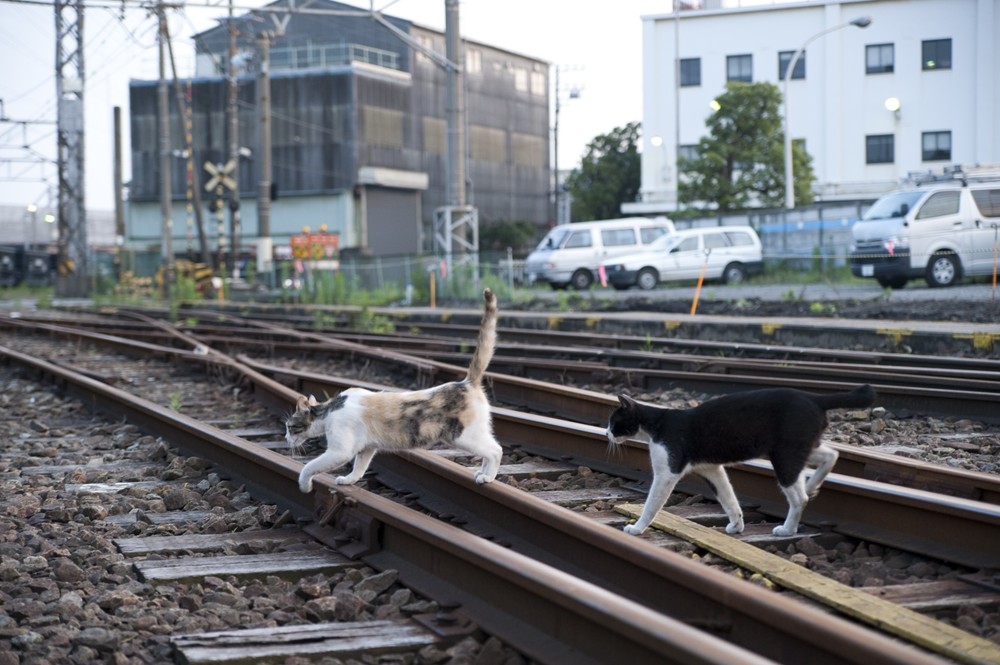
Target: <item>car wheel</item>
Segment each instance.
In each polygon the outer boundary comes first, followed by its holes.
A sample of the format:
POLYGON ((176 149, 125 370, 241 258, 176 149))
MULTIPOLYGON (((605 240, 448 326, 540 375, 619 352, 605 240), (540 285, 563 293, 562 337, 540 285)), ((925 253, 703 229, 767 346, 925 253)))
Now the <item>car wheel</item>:
POLYGON ((893 277, 891 278, 879 278, 877 280, 881 287, 885 288, 900 289, 904 287, 908 280, 904 277, 893 277))
POLYGON ((571 279, 571 283, 574 288, 581 291, 589 289, 593 281, 593 275, 589 270, 581 269, 574 273, 571 279))
POLYGON ((746 279, 746 269, 744 265, 739 263, 728 264, 723 272, 723 281, 727 284, 738 284, 743 283, 746 279))
POLYGON ((954 254, 946 253, 932 255, 926 270, 925 278, 928 285, 932 287, 947 287, 955 284, 961 279, 961 267, 958 259, 954 254))
POLYGON ((658 273, 655 269, 646 267, 640 270, 637 276, 637 286, 643 290, 652 290, 659 284, 659 277, 658 273))

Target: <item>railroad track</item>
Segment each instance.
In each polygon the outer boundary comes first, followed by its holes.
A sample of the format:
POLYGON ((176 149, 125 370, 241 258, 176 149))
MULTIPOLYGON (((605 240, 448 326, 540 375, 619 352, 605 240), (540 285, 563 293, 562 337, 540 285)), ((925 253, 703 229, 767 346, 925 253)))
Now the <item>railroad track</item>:
MULTIPOLYGON (((390 478, 394 473, 402 478, 407 479, 412 483, 414 477, 420 475, 410 466, 405 466, 402 473, 397 469, 393 469, 392 466, 397 463, 410 464, 408 459, 400 457, 401 458, 386 458, 385 470, 382 470, 380 464, 380 470, 378 476, 379 480, 381 481, 383 477, 390 478)), ((305 387, 310 381, 315 382, 319 380, 314 377, 308 377, 300 375, 296 380, 302 384, 298 387, 305 387)), ((471 497, 464 497, 455 503, 460 506, 468 506, 474 504, 466 502, 472 502, 476 499, 475 495, 471 497)), ((419 482, 416 484, 420 487, 425 488, 425 492, 427 487, 431 487, 435 484, 432 481, 428 480, 425 482, 419 482)), ((463 517, 459 520, 455 519, 455 515, 460 515, 460 513, 454 511, 450 512, 445 511, 445 514, 451 515, 454 521, 469 521, 467 518, 463 517)), ((614 585, 611 580, 601 579, 602 586, 606 588, 614 588, 614 585)), ((502 441, 506 442, 506 437, 505 430, 501 432, 501 428, 506 427, 503 425, 498 425, 498 432, 502 441)), ((440 503, 441 499, 437 498, 428 498, 426 497, 419 499, 424 502, 435 503, 440 503)), ((447 468, 449 465, 454 466, 449 462, 443 462, 435 457, 428 458, 435 463, 430 465, 433 466, 434 464, 443 463, 447 468)), ((508 535, 512 537, 520 532, 521 527, 510 529, 510 531, 508 535)), ((676 589, 667 589, 667 595, 676 595, 676 589)), ((416 455, 415 457, 423 463, 427 461, 423 459, 426 455, 416 455)), ((499 539, 505 542, 511 540, 505 535, 499 536, 499 539)), ((324 387, 328 390, 332 389, 334 384, 327 383, 324 387)), ((408 493, 414 495, 421 494, 415 490, 408 493)), ((530 542, 525 542, 524 546, 530 549, 530 542)), ((631 466, 635 467, 636 465, 630 462, 624 466, 631 466)), ((497 488, 498 491, 508 491, 499 486, 497 488)), ((257 371, 266 370, 267 368, 258 367, 257 371)), ((279 394, 281 391, 277 389, 274 389, 275 394, 279 394)), ((562 509, 561 509, 557 512, 562 513, 568 512, 562 509)), ((697 624, 699 621, 693 618, 690 622, 692 621, 697 624)), ((258 392, 271 392, 270 390, 266 391, 263 391, 258 388, 258 392)), ((752 619, 741 619, 741 621, 752 621, 752 619)), ((596 575, 599 573, 590 572, 587 574, 596 575)), ((537 439, 539 435, 535 434, 532 438, 537 439)), ((547 529, 551 528, 548 524, 543 528, 547 529)), ((554 556, 558 559, 560 555, 553 555, 555 554, 549 556, 554 556)), ((643 575, 638 575, 639 579, 643 579, 643 575)), ((473 516, 479 511, 472 511, 473 516)), ((198 343, 196 341, 192 340, 193 345, 198 343)), ((493 512, 493 510, 486 510, 487 513, 493 512)), ((633 490, 632 494, 633 498, 636 494, 633 490)), ((629 593, 637 593, 640 591, 632 591, 629 593)), ((281 372, 287 373, 287 370, 281 370, 281 372)), ((460 472, 458 477, 464 477, 460 472)), ((498 417, 498 424, 502 420, 498 417)), ((567 561, 573 557, 566 557, 567 561)), ((490 486, 490 490, 493 491, 493 486, 490 486)), ((518 494, 523 494, 523 492, 515 492, 518 494)), ((436 371, 440 371, 440 367, 438 367, 436 371)), ((758 632, 756 628, 752 632, 758 632)), ((742 627, 741 629, 736 632, 742 632, 742 627)), ((738 488, 740 483, 736 483, 738 488)), ((643 573, 644 575, 648 575, 648 573, 643 573)), ((498 411, 498 416, 500 416, 501 415, 498 411)), ((578 451, 576 454, 581 455, 578 451)), ((207 356, 202 356, 200 357, 204 358, 207 356)), ((272 394, 272 402, 274 398, 272 394)), ((280 398, 276 401, 280 402, 280 398)), ((641 453, 638 457, 642 457, 641 453)), ((416 496, 415 498, 410 500, 416 500, 416 496)), ((577 434, 578 438, 581 435, 577 434)), ((824 488, 824 493, 827 491, 824 488)), ((547 533, 547 530, 542 532, 547 533)), ((193 353, 188 355, 194 355, 193 353)), ((537 472, 531 472, 536 474, 537 472)), ((740 491, 740 492, 742 496, 742 491, 740 491)), ((495 525, 493 528, 497 528, 495 525)), ((681 610, 681 611, 683 615, 683 610, 681 610)))

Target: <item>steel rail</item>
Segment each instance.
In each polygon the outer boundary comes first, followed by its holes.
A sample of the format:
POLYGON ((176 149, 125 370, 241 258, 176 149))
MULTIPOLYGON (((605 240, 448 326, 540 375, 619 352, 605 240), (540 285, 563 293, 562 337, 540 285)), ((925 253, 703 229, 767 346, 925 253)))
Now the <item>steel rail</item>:
MULTIPOLYGON (((839 362, 852 362, 891 366, 932 366, 991 371, 1000 371, 1000 359, 989 358, 835 349, 789 345, 653 336, 638 336, 626 334, 605 334, 499 326, 498 335, 509 343, 564 348, 589 347, 613 350, 632 351, 654 349, 662 354, 675 349, 688 354, 701 349, 708 355, 763 356, 769 358, 828 360, 839 362)), ((460 337, 474 339, 478 329, 476 325, 454 322, 440 323, 422 322, 407 322, 408 329, 422 331, 445 338, 460 337)))
POLYGON ((764 664, 772 661, 549 566, 435 520, 359 488, 336 486, 330 475, 316 478, 316 495, 302 495, 297 488, 299 462, 158 405, 72 371, 0 346, 1 356, 45 377, 95 410, 126 418, 144 430, 167 437, 171 442, 209 460, 253 489, 258 497, 264 497, 303 516, 319 510, 323 523, 309 529, 315 536, 381 570, 391 567, 398 569, 404 583, 425 590, 447 588, 463 605, 463 611, 487 630, 539 662, 570 665, 577 663, 733 663, 764 664))
MULTIPOLYGON (((542 367, 543 363, 497 359, 497 365, 514 364, 525 370, 533 368, 551 378, 581 372, 585 379, 603 371, 611 378, 652 389, 691 385, 711 393, 726 392, 725 384, 732 383, 742 390, 771 385, 804 385, 822 391, 824 381, 809 378, 810 374, 821 373, 827 377, 837 377, 835 390, 848 381, 870 382, 877 377, 886 407, 925 411, 937 415, 978 418, 988 422, 1000 422, 1000 380, 1000 361, 984 359, 943 359, 923 355, 919 365, 931 367, 921 385, 915 385, 913 357, 899 354, 876 354, 865 352, 841 352, 868 364, 818 365, 800 361, 787 362, 681 356, 637 352, 633 350, 624 365, 648 365, 639 369, 618 369, 559 360, 551 367, 542 367), (673 370, 650 368, 649 364, 681 364, 685 369, 673 370), (933 369, 941 363, 959 363, 961 370, 933 369), (957 391, 953 399, 945 389, 950 386, 957 391), (880 365, 893 362, 892 367, 880 365)), ((452 364, 379 348, 322 333, 306 332, 276 324, 225 315, 226 322, 325 345, 332 350, 336 349, 414 363, 418 373, 433 375, 439 370, 444 377, 459 378, 465 370, 452 364)), ((584 338, 590 347, 600 338, 591 334, 584 338)), ((599 352, 600 361, 605 362, 616 354, 599 352)), ((822 350, 797 348, 800 352, 830 354, 822 350)), ((212 312, 192 310, 192 314, 213 316, 212 312)), ((523 329, 508 329, 511 335, 523 334, 523 329)), ((560 349, 560 353, 576 354, 581 351, 560 349)))
MULTIPOLYGON (((971 390, 948 390, 941 388, 886 384, 875 380, 881 375, 874 367, 868 377, 879 391, 880 404, 892 409, 918 411, 939 415, 974 418, 989 422, 1000 422, 1000 393, 971 390)), ((716 394, 767 387, 784 386, 824 392, 851 389, 857 386, 846 381, 765 376, 662 370, 652 372, 637 370, 621 370, 617 379, 630 384, 646 382, 649 375, 654 375, 660 388, 686 387, 716 394)), ((411 364, 420 372, 442 380, 453 380, 463 378, 467 369, 455 365, 416 357, 407 354, 380 348, 376 349, 319 333, 298 332, 302 339, 308 339, 329 350, 341 350, 368 357, 375 361, 391 360, 411 364)), ((577 402, 575 412, 565 414, 584 422, 595 422, 589 401, 577 402)), ((256 323, 262 329, 278 333, 291 334, 293 329, 269 323, 256 323)), ((495 373, 490 373, 494 385, 509 378, 495 373)), ((526 384, 522 383, 510 395, 525 395, 526 384)), ((509 403, 521 406, 530 405, 516 400, 509 403)))
MULTIPOLYGON (((844 662, 842 659, 843 657, 844 649, 842 646, 835 649, 835 657, 842 660, 832 660, 828 662, 844 662)), ((604 531, 611 534, 615 534, 614 537, 625 539, 621 542, 627 542, 631 543, 632 539, 626 537, 616 531, 611 531, 605 528, 604 531)), ((904 660, 898 661, 900 662, 915 662, 913 653, 905 653, 904 660)), ((865 654, 864 659, 857 662, 884 662, 881 660, 872 660, 871 654, 865 654)), ((864 639, 860 642, 870 645, 872 640, 870 635, 864 635, 864 639)), ((175 435, 171 438, 177 438, 185 433, 185 429, 181 427, 181 430, 173 433, 175 435)), ((185 420, 178 414, 172 414, 171 420, 185 420)), ((811 657, 809 662, 827 662, 824 660, 817 660, 816 657, 811 657)), ((884 656, 886 652, 885 649, 880 647, 876 651, 884 656)), ((132 420, 141 420, 142 413, 137 418, 136 414, 132 414, 132 420)), ((467 484, 471 484, 466 474, 464 477, 467 484)), ((795 608, 797 613, 801 615, 801 608, 795 608)), ((227 466, 233 466, 233 462, 230 460, 227 466)), ((334 538, 332 542, 338 542, 339 538, 334 538)), ((645 662, 641 658, 635 662, 645 662)), ((559 513, 567 513, 567 511, 556 511, 559 513)), ((751 632, 760 633, 760 630, 751 631, 751 632)), ((408 550, 412 547, 408 543, 408 550)), ((159 408, 153 405, 154 410, 159 408)), ((842 632, 842 630, 838 628, 838 632, 842 632)), ((103 384, 97 383, 98 387, 103 384)), ((888 662, 897 662, 897 661, 885 661, 888 662)), ((283 503, 280 499, 278 503, 283 503)), ((461 473, 465 474, 464 469, 461 473)), ((408 552, 407 557, 411 556, 408 552)), ((576 552, 580 552, 578 548, 576 552)), ((246 475, 252 475, 252 471, 251 474, 246 475)))
POLYGON ((401 455, 377 456, 374 467, 381 480, 398 491, 410 490, 414 501, 445 508, 455 522, 461 523, 532 557, 582 577, 688 623, 722 635, 733 642, 781 662, 848 663, 916 662, 907 659, 936 659, 893 640, 887 646, 883 637, 834 615, 734 579, 727 574, 595 522, 583 516, 535 499, 530 494, 497 482, 476 489, 470 481, 468 470, 428 452, 419 451, 401 455))
MULTIPOLYGON (((1000 503, 1000 477, 944 467, 840 444, 832 443, 841 452, 835 469, 836 473, 901 484, 917 484, 947 494, 990 503, 1000 503)), ((588 424, 600 425, 617 402, 614 397, 600 393, 494 373, 488 373, 491 389, 496 399, 507 404, 543 411, 551 415, 588 424)), ((206 363, 205 351, 197 352, 204 340, 183 333, 168 324, 151 319, 143 325, 154 325, 168 335, 195 349, 190 351, 49 324, 33 324, 18 320, 5 320, 13 327, 29 330, 38 328, 51 334, 77 337, 96 343, 108 345, 131 354, 151 353, 194 363, 206 363)), ((283 386, 273 387, 265 381, 259 381, 258 390, 274 408, 285 408, 286 396, 281 393, 283 386)), ((432 374, 440 373, 443 378, 462 378, 465 368, 439 363, 429 369, 432 374)), ((322 382, 330 379, 324 376, 318 385, 292 377, 300 392, 322 394, 328 387, 322 382)), ((282 368, 260 364, 261 371, 270 374, 295 374, 282 368)), ((373 360, 383 361, 377 350, 364 349, 373 360)), ((391 362, 410 362, 405 354, 394 355, 391 362)), ((239 359, 249 368, 258 364, 242 355, 239 359)), ((426 363, 420 363, 415 371, 428 373, 426 363)), ((386 387, 375 384, 362 384, 374 390, 382 390, 386 387)), ((299 336, 298 332, 288 331, 290 335, 299 336)), ((356 381, 343 385, 359 385, 356 381)), ((817 389, 828 388, 823 383, 817 389)))
MULTIPOLYGON (((931 366, 1000 371, 1000 358, 945 356, 939 354, 899 353, 828 348, 740 341, 718 341, 713 339, 635 335, 619 331, 589 331, 581 332, 553 329, 551 324, 538 327, 531 317, 559 318, 543 314, 506 309, 512 319, 529 321, 525 326, 499 325, 500 338, 509 342, 530 343, 561 347, 585 346, 629 350, 647 349, 692 351, 702 349, 709 354, 781 356, 785 358, 809 358, 883 365, 900 365, 931 366)), ((310 309, 305 315, 301 306, 244 303, 232 305, 183 304, 181 311, 200 320, 213 320, 220 325, 246 325, 253 321, 273 322, 288 327, 301 326, 315 332, 315 311, 322 311, 338 327, 325 332, 347 337, 359 335, 349 328, 352 319, 362 311, 361 307, 335 306, 310 309)), ((409 330, 425 331, 446 338, 463 337, 475 340, 481 313, 474 309, 428 310, 424 308, 375 308, 368 311, 380 313, 409 330)), ((890 327, 896 324, 916 326, 921 322, 815 320, 809 317, 759 318, 713 316, 693 318, 692 322, 754 322, 766 329, 770 324, 777 329, 784 322, 821 329, 852 324, 865 324, 874 329, 890 327)), ((635 323, 637 312, 587 312, 572 315, 593 328, 603 319, 619 319, 635 323)), ((989 332, 993 329, 984 325, 982 344, 1000 339, 1000 332, 989 332)), ((681 327, 683 315, 677 315, 679 319, 667 321, 681 327)), ((155 315, 164 316, 165 310, 146 309, 155 315)), ((663 317, 661 313, 649 312, 649 318, 663 317)), ((363 334, 357 341, 366 343, 363 334)))
MULTIPOLYGON (((914 551, 975 568, 1000 568, 1000 505, 942 495, 831 472, 817 498, 810 502, 805 515, 805 523, 835 525, 840 532, 909 551, 914 551), (878 518, 877 528, 871 522, 877 513, 890 513, 891 519, 878 518)), ((651 469, 646 444, 633 440, 609 452, 604 428, 543 416, 526 414, 505 408, 492 407, 494 431, 503 444, 557 459, 561 458, 642 481, 650 481, 651 469)), ((729 474, 739 497, 772 517, 784 517, 788 507, 775 482, 768 464, 752 462, 729 467, 729 474)), ((360 385, 373 390, 373 384, 259 364, 240 357, 241 361, 264 374, 292 383, 298 392, 332 396, 349 387, 360 385)), ((997 479, 981 474, 955 476, 940 468, 942 483, 976 479, 995 495, 997 491, 997 479)), ((682 492, 697 493, 704 492, 707 487, 693 479, 678 485, 682 492)), ((872 459, 868 471, 890 460, 872 459)), ((928 468, 915 465, 907 468, 930 472, 928 468)), ((394 390, 381 385, 381 390, 394 390)))

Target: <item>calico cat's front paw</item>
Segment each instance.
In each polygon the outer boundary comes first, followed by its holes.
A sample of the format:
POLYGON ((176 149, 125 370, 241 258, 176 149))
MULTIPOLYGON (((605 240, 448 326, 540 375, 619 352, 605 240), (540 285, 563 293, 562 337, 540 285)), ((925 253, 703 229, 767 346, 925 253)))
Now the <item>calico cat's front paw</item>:
POLYGON ((774 527, 772 531, 773 535, 781 537, 794 536, 797 532, 797 527, 794 531, 782 525, 774 527))
POLYGON ((348 476, 338 476, 336 479, 336 483, 339 485, 351 485, 357 481, 348 476))
POLYGON ((490 482, 494 479, 481 471, 476 471, 474 478, 476 484, 485 484, 490 482))
POLYGON ((744 529, 744 524, 742 520, 736 522, 732 522, 726 526, 725 530, 727 534, 735 534, 742 533, 744 529))
POLYGON ((635 535, 641 535, 645 530, 645 528, 641 528, 636 524, 630 524, 625 526, 623 530, 626 534, 635 535))

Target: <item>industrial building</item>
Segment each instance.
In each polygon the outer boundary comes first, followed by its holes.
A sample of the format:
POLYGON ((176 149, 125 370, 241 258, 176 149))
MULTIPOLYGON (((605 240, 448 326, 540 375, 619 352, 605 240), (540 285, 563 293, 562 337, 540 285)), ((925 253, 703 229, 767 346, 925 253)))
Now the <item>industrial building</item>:
MULTIPOLYGON (((284 33, 268 35, 271 145, 270 230, 276 255, 288 250, 290 238, 306 227, 339 235, 339 249, 380 256, 434 251, 434 213, 448 202, 446 72, 439 54, 444 54, 446 34, 387 15, 375 17, 353 6, 326 0, 311 1, 303 11, 279 12, 289 4, 282 0, 196 35, 196 77, 181 84, 190 108, 189 126, 179 113, 176 93, 170 92, 171 187, 174 252, 183 253, 198 245, 190 191, 200 187, 206 231, 212 251, 230 241, 232 187, 225 186, 227 176, 236 175, 239 197, 240 246, 245 253, 255 247, 259 234, 257 196, 262 178, 259 134, 262 128, 259 79, 263 30, 274 31, 273 15, 285 21, 284 33), (238 169, 227 170, 232 159, 227 81, 231 61, 238 84, 238 169), (230 58, 229 24, 235 29, 236 58, 230 58), (190 127, 193 153, 186 151, 185 126, 190 127), (223 176, 212 181, 211 192, 204 187, 213 175, 223 176), (224 204, 215 210, 219 193, 224 204)), ((463 40, 461 64, 467 146, 464 156, 466 203, 477 208, 479 223, 522 220, 545 226, 552 215, 549 155, 549 65, 543 61, 480 43, 463 40)), ((126 219, 128 246, 159 248, 161 229, 158 81, 133 81, 130 87, 132 177, 126 219)))
POLYGON ((640 201, 623 205, 624 214, 668 214, 677 209, 677 155, 692 156, 699 139, 706 134, 705 120, 715 97, 723 92, 728 81, 772 82, 785 94, 785 74, 797 51, 803 49, 789 76, 784 108, 791 140, 802 142, 813 160, 815 200, 822 202, 869 201, 898 185, 910 172, 936 170, 949 166, 1000 163, 1000 4, 994 0, 814 0, 810 1, 706 0, 699 2, 674 2, 677 11, 643 17, 643 135, 640 201))

